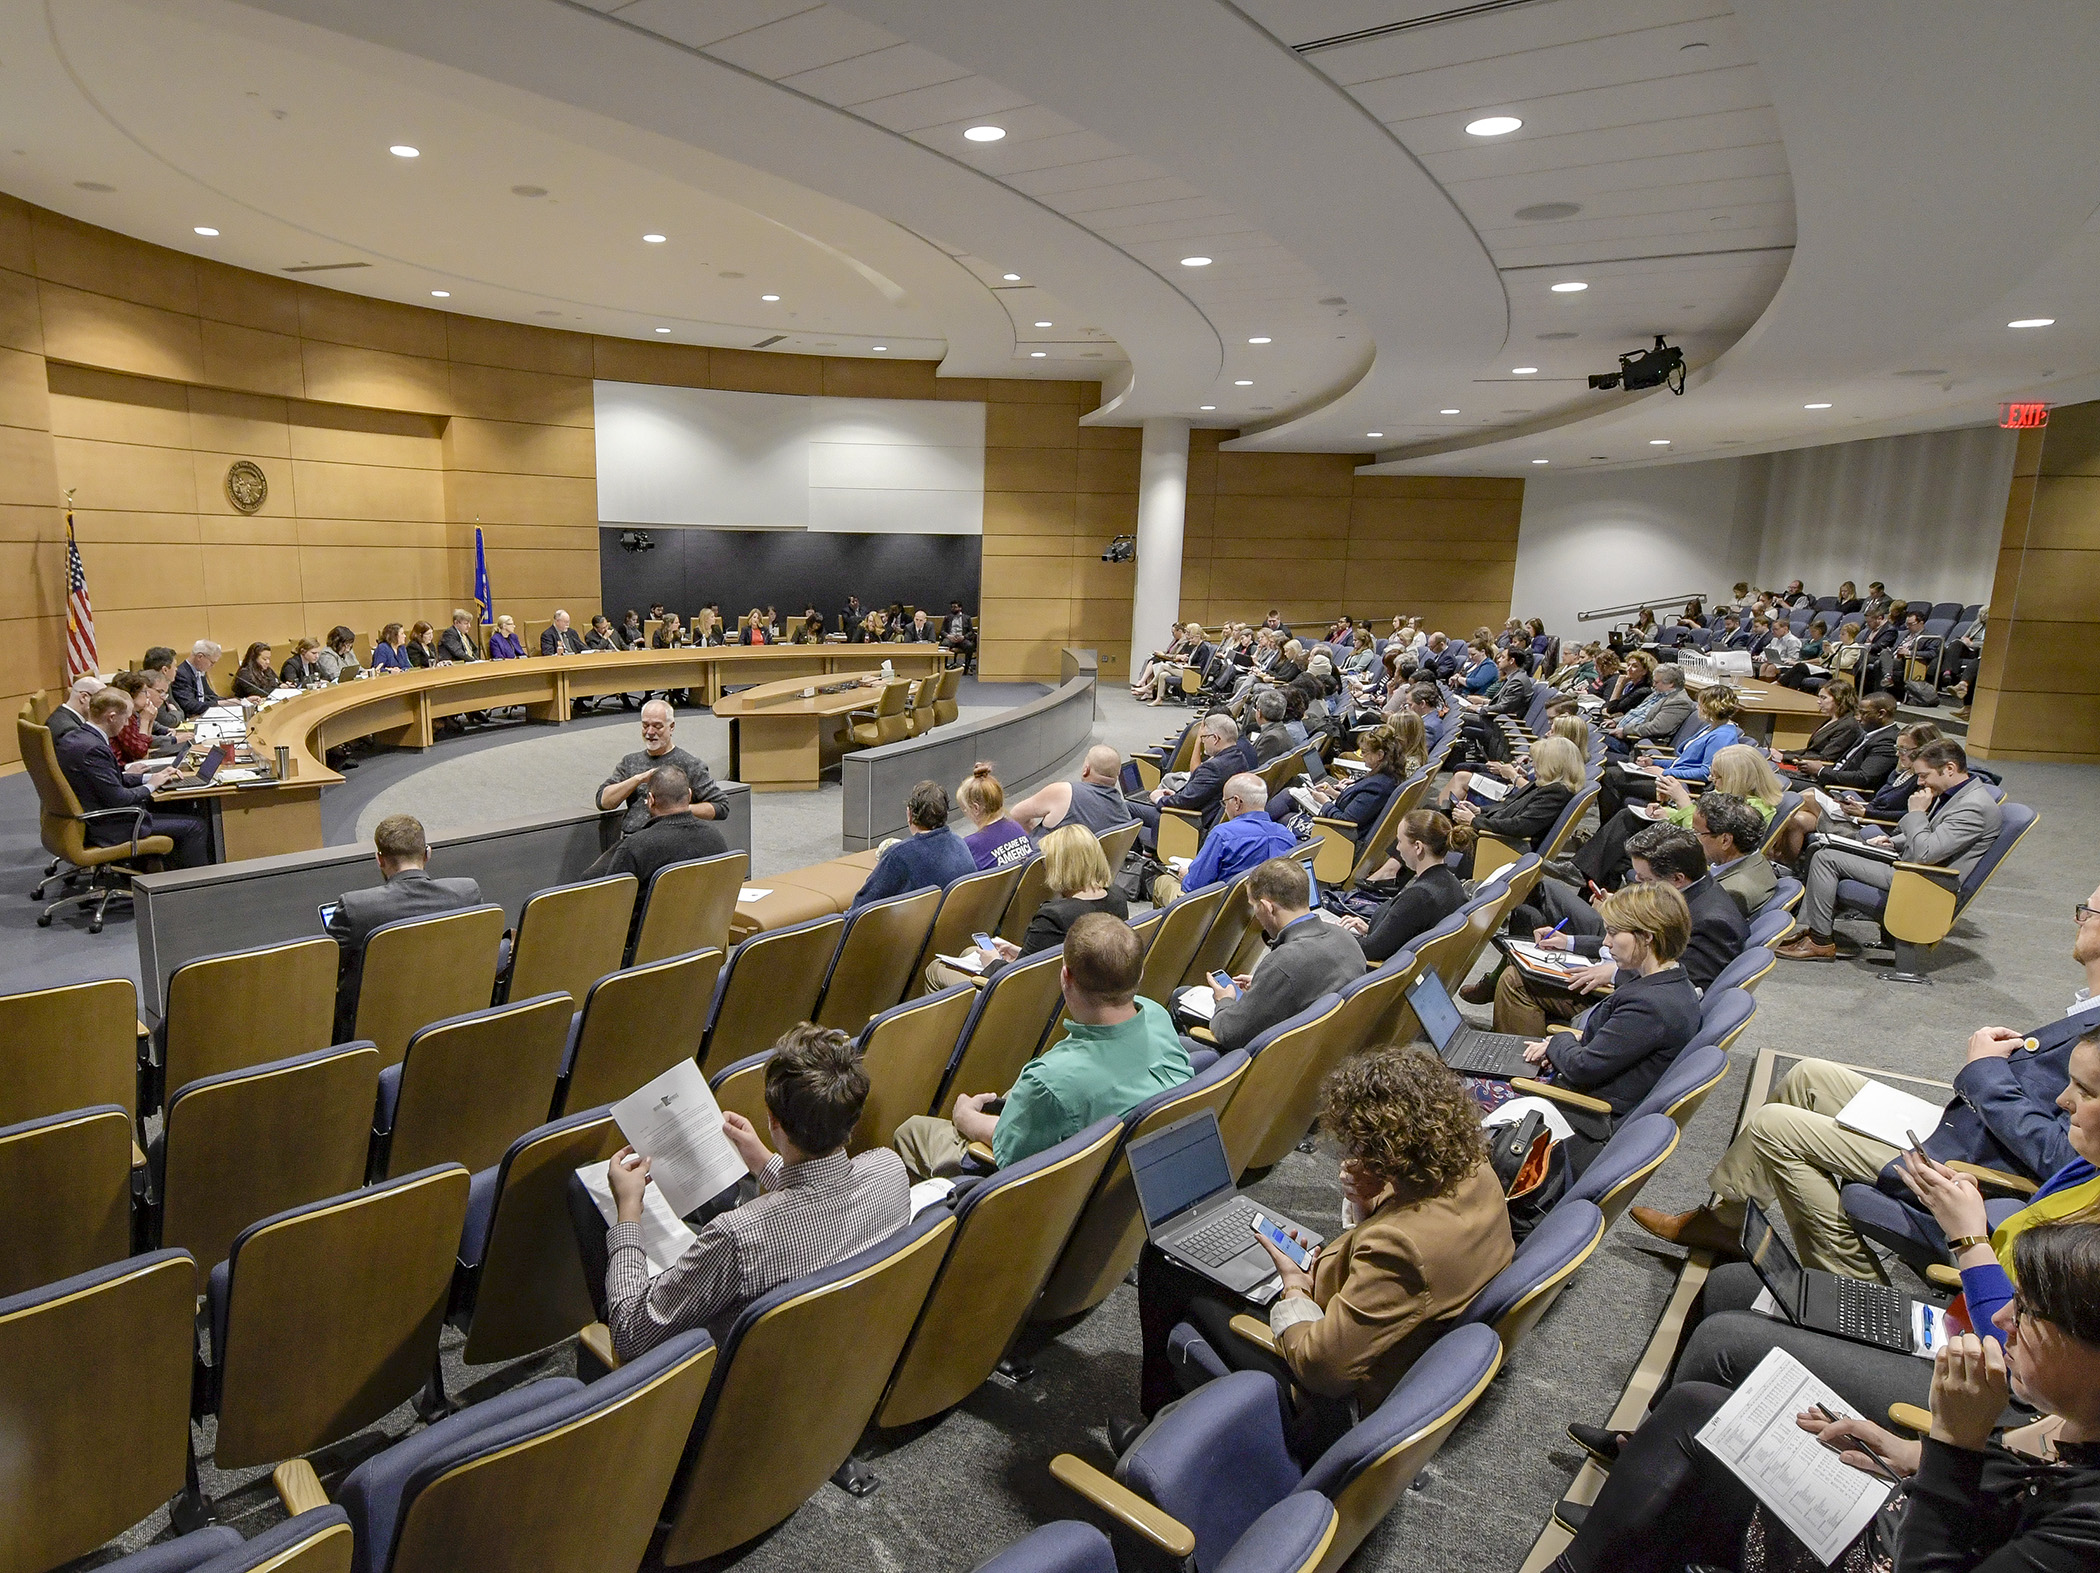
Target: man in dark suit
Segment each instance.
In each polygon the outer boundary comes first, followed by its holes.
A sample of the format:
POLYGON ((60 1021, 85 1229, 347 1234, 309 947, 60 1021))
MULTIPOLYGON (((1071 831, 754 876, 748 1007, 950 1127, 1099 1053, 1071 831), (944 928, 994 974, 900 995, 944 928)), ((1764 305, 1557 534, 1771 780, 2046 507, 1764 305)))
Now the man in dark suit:
POLYGON ((1896 770, 1899 727, 1895 719, 1895 703, 1887 694, 1869 693, 1859 700, 1857 714, 1864 731, 1856 744, 1839 759, 1827 764, 1810 760, 1794 760, 1796 773, 1825 787, 1849 788, 1872 794, 1896 770))
POLYGON ((1131 809, 1144 825, 1139 836, 1147 847, 1156 847, 1161 808, 1195 810, 1201 814, 1201 832, 1207 834, 1221 816, 1223 787, 1233 774, 1257 771, 1254 749, 1239 737, 1238 725, 1221 710, 1203 718, 1196 746, 1198 763, 1181 789, 1172 792, 1163 785, 1147 796, 1131 800, 1131 809))
POLYGON ((456 609, 452 615, 450 626, 439 638, 437 647, 440 656, 445 660, 461 664, 477 661, 483 658, 473 632, 473 621, 470 613, 456 609))
POLYGON ((44 724, 51 734, 54 746, 71 731, 88 725, 88 706, 93 697, 107 686, 100 677, 90 674, 83 674, 73 682, 65 700, 50 713, 44 724))
POLYGON ((640 887, 630 926, 630 944, 637 934, 650 881, 659 870, 674 863, 720 855, 729 851, 727 842, 714 824, 693 814, 694 785, 686 770, 676 763, 664 763, 652 770, 647 783, 647 823, 626 835, 614 846, 606 874, 634 873, 640 887))
MULTIPOLYGON (((1746 946, 1749 925, 1733 897, 1713 878, 1699 837, 1683 827, 1661 822, 1643 829, 1626 842, 1634 881, 1668 883, 1682 894, 1691 915, 1690 939, 1677 961, 1692 984, 1703 991, 1746 946)), ((1563 950, 1601 960, 1586 973, 1572 974, 1565 989, 1530 980, 1515 966, 1504 967, 1494 989, 1496 1030, 1538 1037, 1551 1021, 1566 1021, 1592 1002, 1595 990, 1612 982, 1618 967, 1604 954, 1604 922, 1572 886, 1550 879, 1540 881, 1533 900, 1548 923, 1565 922, 1565 929, 1537 928, 1533 938, 1542 948, 1563 950)))
POLYGON ((857 595, 849 595, 845 605, 838 614, 842 631, 848 636, 849 642, 860 642, 861 625, 867 615, 867 609, 863 607, 857 595))
POLYGON ((211 687, 208 676, 210 669, 223 653, 221 645, 209 640, 197 640, 190 657, 176 668, 170 692, 171 701, 188 717, 194 718, 224 700, 211 687))
POLYGON ((478 905, 482 901, 478 883, 470 878, 432 879, 425 870, 430 850, 422 824, 410 815, 394 815, 383 819, 374 831, 375 854, 384 882, 380 887, 343 892, 325 930, 342 947, 334 1035, 336 1042, 348 1041, 353 1036, 366 940, 380 927, 399 920, 431 916, 478 905))
POLYGON ((940 643, 952 653, 963 658, 966 663, 976 647, 977 637, 960 600, 951 600, 949 611, 943 622, 940 643))
POLYGON ((543 656, 561 654, 580 654, 583 650, 582 638, 572 629, 570 616, 566 611, 558 609, 549 628, 543 630, 540 640, 540 652, 543 656))
POLYGON ((157 834, 173 838, 174 850, 164 861, 167 868, 193 868, 211 862, 208 826, 204 819, 182 807, 154 806, 153 792, 177 773, 170 767, 135 777, 125 772, 111 744, 130 722, 133 700, 120 689, 105 686, 87 701, 87 721, 56 740, 57 763, 86 813, 93 815, 105 810, 149 810, 141 817, 119 812, 90 820, 86 828, 86 843, 92 847, 116 846, 157 834))

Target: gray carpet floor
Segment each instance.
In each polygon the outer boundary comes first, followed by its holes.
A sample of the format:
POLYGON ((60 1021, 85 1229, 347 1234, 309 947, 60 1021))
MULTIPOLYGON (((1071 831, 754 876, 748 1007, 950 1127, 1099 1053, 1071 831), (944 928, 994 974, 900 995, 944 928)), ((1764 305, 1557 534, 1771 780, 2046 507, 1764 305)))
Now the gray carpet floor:
MULTIPOLYGON (((1873 963, 1783 964, 1758 990, 1758 1014, 1737 1048, 1729 1083, 1710 1099, 1642 1200, 1675 1210, 1705 1199, 1705 1177, 1733 1129, 1747 1067, 1759 1048, 1821 1054, 1895 1075, 1950 1080, 1968 1034, 1982 1024, 2029 1025, 2062 1011, 2081 978, 2069 959, 2072 906, 2087 897, 2100 870, 2070 852, 2100 834, 2100 770, 2014 763, 2001 768, 2010 794, 2040 810, 2041 822, 1941 948, 1930 988, 1886 983, 1873 963)), ((1106 1418, 1134 1413, 1138 1340, 1134 1290, 1122 1286, 1095 1312, 1033 1349, 1035 1379, 1018 1388, 989 1383, 940 1420, 895 1436, 868 1435, 859 1451, 882 1478, 880 1490, 858 1500, 826 1484, 780 1528, 713 1566, 767 1573, 820 1569, 966 1570, 1037 1525, 1082 1510, 1048 1475, 1049 1460, 1063 1450, 1106 1464, 1106 1418)), ((1561 1427, 1608 1414, 1668 1295, 1679 1257, 1622 1220, 1432 1465, 1428 1479, 1369 1540, 1350 1566, 1363 1570, 1515 1570, 1581 1460, 1561 1427)), ((630 717, 528 737, 494 734, 446 745, 407 769, 384 757, 360 770, 330 808, 330 840, 347 840, 384 804, 487 804, 490 792, 540 791, 542 771, 594 786, 616 741, 585 748, 599 728, 634 727, 630 717)), ((0 903, 0 986, 119 973, 137 964, 129 936, 116 925, 93 943, 76 934, 25 954, 27 901, 0 903)), ((793 802, 768 798, 761 809, 760 873, 837 854, 838 819, 819 793, 793 802)), ((1254 1187, 1255 1196, 1327 1233, 1340 1227, 1332 1157, 1295 1153, 1254 1187)), ((456 1398, 482 1397, 536 1376, 573 1370, 567 1347, 506 1368, 464 1368, 452 1333, 446 1334, 447 1385, 456 1398)), ((0 781, 0 871, 27 888, 36 854, 33 812, 21 777, 0 781)), ((1127 749, 1180 727, 1184 712, 1141 708, 1120 691, 1104 691, 1095 737, 1127 749)), ((264 1471, 221 1476, 206 1463, 205 1482, 232 1521, 250 1535, 278 1517, 264 1471)), ((408 1409, 316 1461, 331 1484, 354 1460, 414 1426, 408 1409)), ((684 741, 719 756, 706 716, 684 715, 684 741)), ((166 1532, 162 1514, 125 1537, 133 1546, 166 1532)), ((197 1438, 208 1457, 210 1425, 197 1438)))

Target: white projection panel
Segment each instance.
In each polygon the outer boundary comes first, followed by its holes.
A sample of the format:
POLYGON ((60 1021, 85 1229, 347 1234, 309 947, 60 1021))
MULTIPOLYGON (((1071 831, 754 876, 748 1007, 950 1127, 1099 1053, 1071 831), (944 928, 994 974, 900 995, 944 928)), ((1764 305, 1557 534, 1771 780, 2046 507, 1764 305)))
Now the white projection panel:
POLYGON ((745 393, 598 381, 594 386, 600 523, 734 529, 773 528, 842 533, 982 534, 985 410, 979 402, 868 400, 745 393))

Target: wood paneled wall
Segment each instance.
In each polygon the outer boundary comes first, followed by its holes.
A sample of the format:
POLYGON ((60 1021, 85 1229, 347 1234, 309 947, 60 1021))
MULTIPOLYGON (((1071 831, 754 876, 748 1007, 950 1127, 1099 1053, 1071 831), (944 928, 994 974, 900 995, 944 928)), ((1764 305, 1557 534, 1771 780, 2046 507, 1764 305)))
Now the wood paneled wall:
POLYGON ((2021 436, 2008 503, 1969 733, 1972 750, 1981 757, 2100 763, 2100 663, 2094 656, 2100 610, 2100 402, 2053 409, 2048 427, 2021 436))
POLYGON ((1394 614, 1423 616, 1429 626, 1460 635, 1509 617, 1524 482, 1520 479, 1362 476, 1354 473, 1360 456, 1220 451, 1230 431, 1192 432, 1181 612, 1212 630, 1224 620, 1259 621, 1272 606, 1294 625, 1328 621, 1343 611, 1381 625, 1394 614))

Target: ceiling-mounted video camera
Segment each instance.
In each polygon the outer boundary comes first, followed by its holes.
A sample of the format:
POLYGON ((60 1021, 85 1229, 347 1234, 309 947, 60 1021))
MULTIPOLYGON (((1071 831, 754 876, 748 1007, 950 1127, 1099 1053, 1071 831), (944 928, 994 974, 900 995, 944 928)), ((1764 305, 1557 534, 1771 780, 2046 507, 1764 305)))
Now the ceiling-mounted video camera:
POLYGON ((1614 374, 1591 375, 1587 380, 1592 390, 1608 390, 1622 386, 1629 391, 1636 391, 1667 384, 1674 394, 1681 396, 1685 390, 1685 360, 1681 350, 1666 344, 1664 335, 1657 334, 1652 349, 1618 355, 1620 370, 1614 374))

